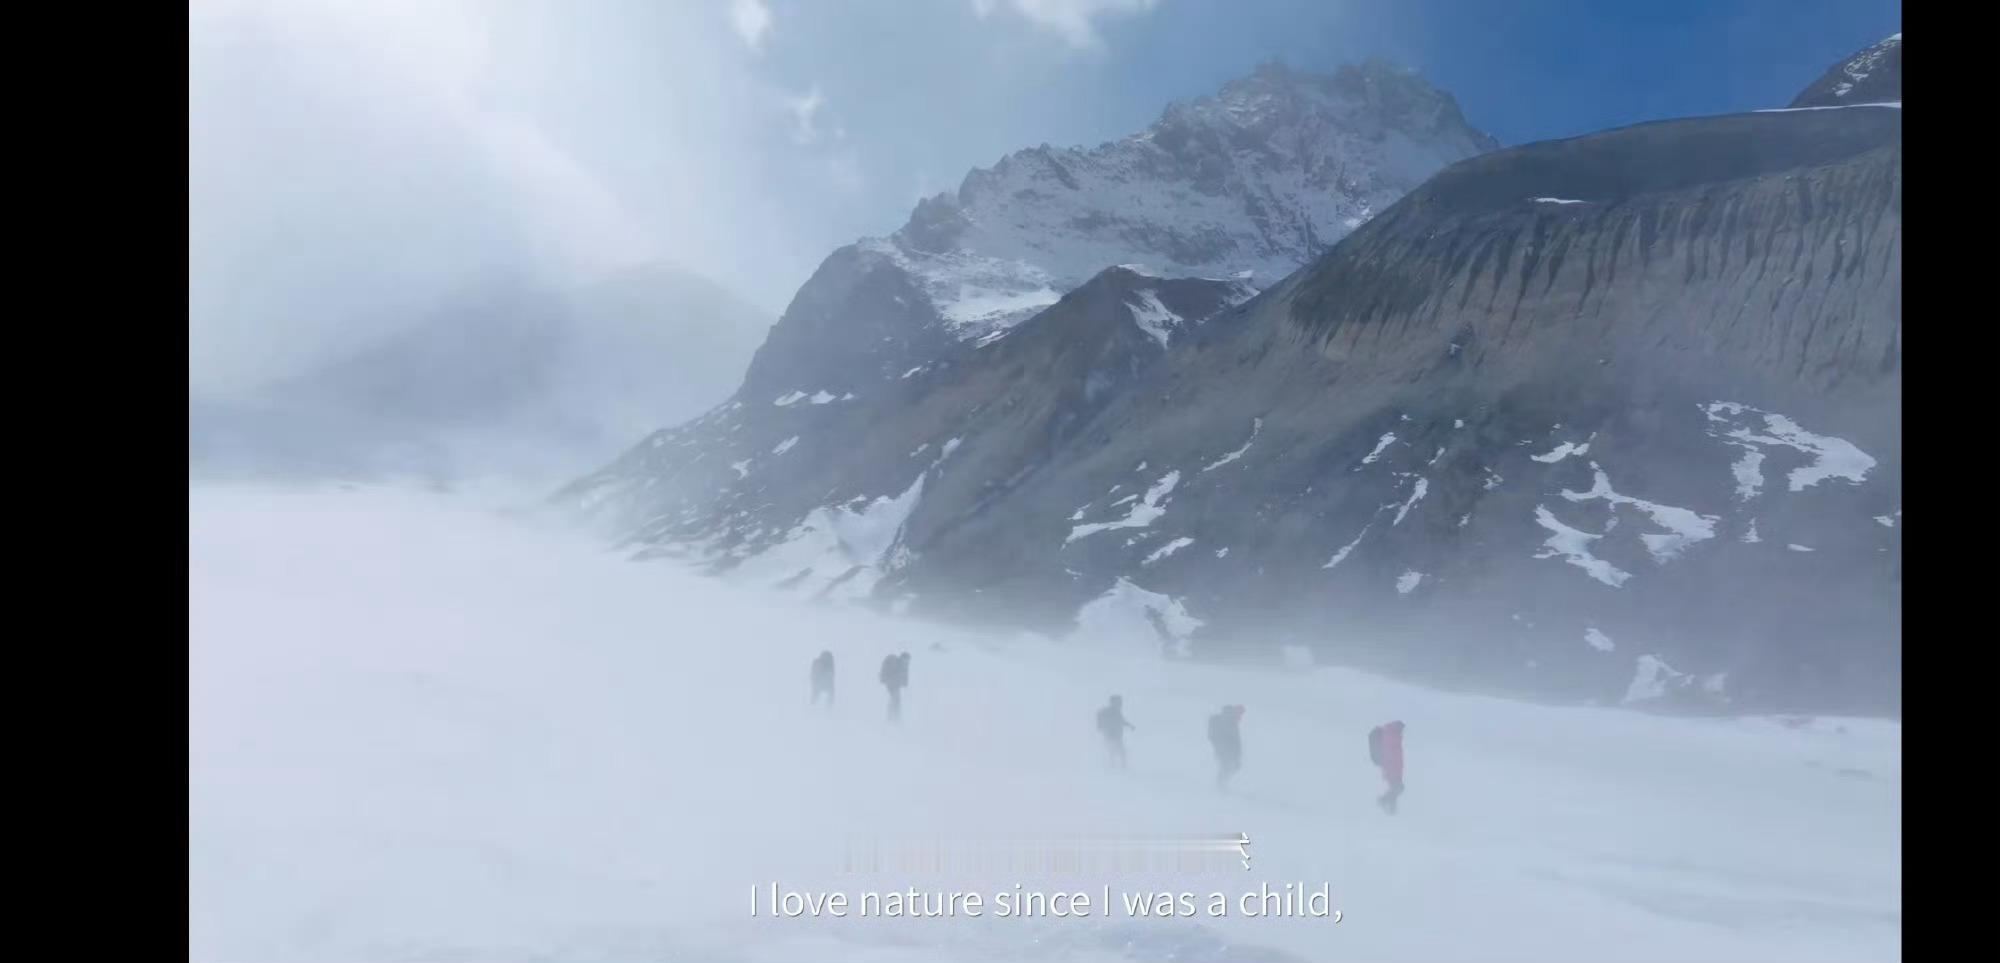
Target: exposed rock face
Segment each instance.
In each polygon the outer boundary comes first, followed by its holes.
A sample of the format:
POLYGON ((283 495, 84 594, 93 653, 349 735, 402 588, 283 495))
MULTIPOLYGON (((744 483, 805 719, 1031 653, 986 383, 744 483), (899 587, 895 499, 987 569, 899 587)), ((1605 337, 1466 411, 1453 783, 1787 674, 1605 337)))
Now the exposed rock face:
POLYGON ((796 389, 864 392, 916 365, 999 336, 1108 266, 1128 262, 1165 276, 1243 277, 1260 286, 1278 281, 1452 161, 1497 147, 1496 141, 1468 126, 1453 99, 1404 69, 1373 62, 1320 77, 1270 65, 1208 97, 1172 106, 1148 130, 1092 149, 1039 147, 1016 152, 989 169, 973 170, 958 189, 921 201, 904 227, 887 238, 866 239, 834 252, 804 286, 747 373, 745 394, 762 397, 796 389))
MULTIPOLYGON (((854 598, 910 612, 1059 633, 1079 623, 1094 642, 1124 613, 1137 641, 1216 658, 1308 645, 1322 657, 1447 684, 1573 700, 1889 713, 1900 711, 1900 109, 1768 112, 1650 124, 1476 156, 1451 166, 1291 277, 1255 296, 1239 281, 1167 280, 1124 268, 1105 271, 1027 322, 972 340, 853 389, 752 379, 730 404, 653 439, 559 497, 604 519, 639 556, 671 556, 817 596, 854 598)), ((907 272, 863 283, 915 300, 907 272)))
POLYGON ((1844 105, 1901 101, 1901 36, 1899 32, 1837 64, 1800 94, 1789 106, 1795 108, 1840 106, 1844 105))

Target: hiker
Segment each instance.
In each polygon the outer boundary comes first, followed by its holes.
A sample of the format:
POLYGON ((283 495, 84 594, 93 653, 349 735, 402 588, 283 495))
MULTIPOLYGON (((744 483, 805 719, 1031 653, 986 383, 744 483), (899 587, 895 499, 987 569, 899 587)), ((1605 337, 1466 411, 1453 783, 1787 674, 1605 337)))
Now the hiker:
POLYGON ((1214 749, 1218 765, 1217 785, 1218 789, 1226 790, 1228 781, 1241 767, 1241 743, 1240 722, 1245 710, 1242 705, 1228 705, 1209 718, 1208 727, 1209 739, 1214 749))
POLYGON ((1126 768, 1126 754, 1123 738, 1125 730, 1136 728, 1122 715, 1122 696, 1111 695, 1107 706, 1100 709, 1096 717, 1097 727, 1105 740, 1111 765, 1120 769, 1126 768))
POLYGON ((1385 812, 1394 815, 1399 797, 1403 791, 1403 753, 1402 738, 1404 723, 1398 720, 1373 728, 1369 734, 1370 760, 1379 767, 1388 786, 1387 791, 1378 799, 1378 803, 1385 812))
POLYGON ((878 678, 889 692, 888 719, 895 722, 900 719, 901 690, 908 685, 909 653, 905 652, 900 654, 892 654, 885 657, 878 678))
POLYGON ((812 704, 817 705, 822 693, 826 697, 828 708, 832 707, 834 700, 834 689, 835 669, 833 653, 824 649, 812 662, 810 674, 812 697, 812 704))

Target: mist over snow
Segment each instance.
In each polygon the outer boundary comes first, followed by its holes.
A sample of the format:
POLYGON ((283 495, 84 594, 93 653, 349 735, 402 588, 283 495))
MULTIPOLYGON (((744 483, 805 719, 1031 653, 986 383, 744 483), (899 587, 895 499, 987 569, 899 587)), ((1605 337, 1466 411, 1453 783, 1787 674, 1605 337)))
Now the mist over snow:
POLYGON ((376 0, 207 0, 189 5, 189 959, 222 963, 768 963, 1879 960, 1901 955, 1901 51, 1894 0, 1821 11, 1795 0, 1687 12, 1677 32, 1645 13, 1533 12, 1477 29, 1431 5, 1129 0, 611 0, 579 5, 376 0), (1242 836, 1252 864, 1059 866, 1064 848, 1242 836), (863 918, 863 893, 980 894, 983 918, 863 918), (1236 896, 1329 887, 1335 919, 1245 917, 1236 896), (1013 889, 1089 896, 1088 917, 1003 919, 993 897, 1013 889), (1123 898, 1225 894, 1229 913, 1133 919, 1123 898), (1226 705, 1242 709, 1242 771, 1220 779, 1209 720, 1226 705), (773 918, 771 888, 849 899, 847 918, 773 918), (808 671, 823 650, 836 660, 836 698, 820 704, 808 671), (1113 695, 1130 726, 1117 753, 1098 731, 1113 695), (910 684, 892 704, 877 671, 901 652, 910 684), (1395 720, 1402 749, 1371 760, 1370 729, 1395 720))
POLYGON ((1224 667, 1163 660, 1142 648, 989 636, 750 593, 661 564, 638 565, 490 498, 374 486, 295 490, 200 484, 189 489, 189 764, 190 958, 218 960, 726 960, 1889 959, 1900 944, 1900 724, 1866 720, 1687 719, 1444 694, 1336 668, 1224 667), (749 919, 748 889, 773 881, 791 889, 993 891, 1008 887, 1236 892, 1260 883, 1328 883, 1344 918, 1183 920, 749 919), (842 873, 849 841, 1239 833, 1253 838, 1254 871, 1079 876, 1034 872, 842 873), (1408 789, 1394 818, 1374 806, 1382 785, 1365 752, 1369 726, 1405 720, 1408 789), (1227 795, 1215 791, 1204 719, 1223 703, 1244 704, 1245 765, 1227 795), (1131 770, 1106 770, 1090 717, 1112 692, 1125 697, 1131 770), (886 724, 875 666, 899 650, 914 654, 901 725, 886 724), (838 658, 837 705, 808 708, 807 664, 822 648, 838 658))

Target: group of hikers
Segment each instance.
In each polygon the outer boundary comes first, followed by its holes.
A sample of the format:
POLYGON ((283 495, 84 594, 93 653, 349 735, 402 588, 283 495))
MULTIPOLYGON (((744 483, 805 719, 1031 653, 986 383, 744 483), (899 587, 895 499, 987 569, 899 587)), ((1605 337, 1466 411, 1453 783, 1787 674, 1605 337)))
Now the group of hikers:
MULTIPOLYGON (((1380 769, 1388 789, 1376 800, 1385 813, 1394 814, 1403 789, 1403 722, 1397 720, 1372 728, 1368 735, 1369 760, 1380 769)), ((1226 705, 1208 719, 1208 736, 1217 764, 1216 788, 1226 790, 1229 781, 1241 767, 1242 753, 1241 721, 1245 713, 1244 705, 1226 705)), ((1105 743, 1108 765, 1119 770, 1127 767, 1124 733, 1137 728, 1124 716, 1122 697, 1114 694, 1096 714, 1096 726, 1105 743)), ((886 655, 877 676, 888 693, 887 719, 900 721, 902 690, 909 685, 910 652, 886 655)), ((834 700, 834 657, 830 651, 822 651, 812 662, 810 676, 813 705, 824 695, 829 708, 834 700)))
MULTIPOLYGON (((887 717, 890 721, 900 721, 901 692, 909 683, 910 652, 885 656, 877 678, 889 693, 887 717)), ((823 650, 812 662, 810 674, 812 704, 817 705, 823 695, 829 708, 833 705, 835 670, 833 653, 823 650)))

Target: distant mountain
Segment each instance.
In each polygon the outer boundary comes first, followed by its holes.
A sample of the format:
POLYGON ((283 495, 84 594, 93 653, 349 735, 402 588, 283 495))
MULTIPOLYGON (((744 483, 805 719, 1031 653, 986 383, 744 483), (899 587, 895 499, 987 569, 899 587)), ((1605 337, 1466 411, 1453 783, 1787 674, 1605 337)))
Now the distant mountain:
POLYGON ((1466 123, 1453 99, 1405 69, 1373 62, 1322 76, 1269 65, 1208 97, 1172 106, 1147 130, 1091 149, 1038 147, 1010 154, 992 168, 971 171, 957 189, 919 202, 904 228, 885 238, 866 239, 833 252, 801 290, 756 357, 745 379, 745 396, 771 398, 795 389, 865 393, 914 367, 999 336, 1109 265, 1131 262, 1166 276, 1243 277, 1261 287, 1289 274, 1444 166, 1498 145, 1466 123))
MULTIPOLYGON (((647 441, 556 496, 643 558, 670 558, 821 599, 1208 657, 1274 657, 1282 646, 1448 685, 1569 700, 1746 709, 1900 712, 1900 110, 1877 107, 1678 119, 1465 157, 1368 218, 1300 270, 1258 293, 1226 268, 1308 235, 1247 231, 1180 261, 1144 231, 1085 280, 1030 317, 951 323, 952 301, 900 239, 837 252, 798 296, 732 401, 647 441)), ((1219 118, 1251 116, 1263 73, 1200 113, 1219 118)), ((1063 221, 1017 215, 1027 245, 1063 221)), ((1084 178, 1036 159, 1037 182, 1084 178)), ((1246 135, 1228 154, 1273 158, 1246 135)), ((1154 208, 1153 223, 1171 223, 1180 194, 1154 208)))
POLYGON ((408 473, 441 479, 552 461, 583 465, 625 447, 662 421, 690 417, 728 395, 768 324, 752 309, 706 279, 669 267, 648 265, 569 291, 551 290, 503 277, 468 289, 394 335, 352 354, 272 383, 242 399, 190 398, 190 467, 193 472, 365 475, 408 473))
POLYGON ((1901 36, 1899 32, 1857 53, 1831 68, 1796 97, 1789 106, 1794 108, 1838 106, 1901 101, 1901 36))

